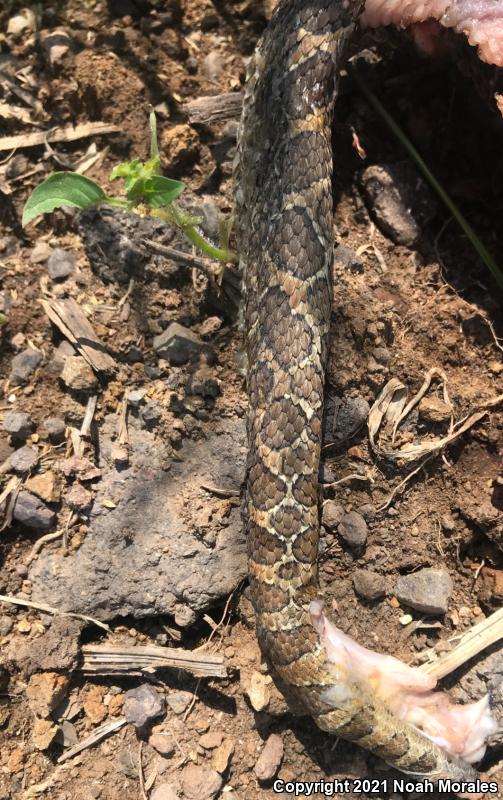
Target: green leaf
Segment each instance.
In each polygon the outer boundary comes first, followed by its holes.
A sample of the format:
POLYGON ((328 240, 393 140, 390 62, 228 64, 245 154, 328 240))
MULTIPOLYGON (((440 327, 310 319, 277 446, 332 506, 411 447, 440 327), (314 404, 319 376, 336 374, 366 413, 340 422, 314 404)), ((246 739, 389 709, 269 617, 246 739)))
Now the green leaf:
POLYGON ((170 205, 185 189, 185 184, 179 181, 160 176, 153 176, 144 180, 141 193, 145 199, 147 205, 153 208, 157 208, 170 205))
POLYGON ((67 172, 58 172, 53 174, 36 187, 28 199, 24 207, 22 219, 22 226, 26 225, 37 216, 50 212, 57 208, 68 206, 84 208, 106 199, 106 195, 99 185, 88 178, 77 173, 67 172))

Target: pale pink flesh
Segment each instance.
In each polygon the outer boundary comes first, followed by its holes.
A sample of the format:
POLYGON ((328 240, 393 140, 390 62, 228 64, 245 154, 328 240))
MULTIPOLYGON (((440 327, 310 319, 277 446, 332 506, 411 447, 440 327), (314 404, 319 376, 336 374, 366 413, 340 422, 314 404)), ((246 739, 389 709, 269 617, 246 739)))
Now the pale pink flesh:
POLYGON ((333 667, 334 684, 326 689, 323 699, 332 706, 342 708, 350 701, 355 691, 369 697, 377 697, 393 714, 417 728, 426 736, 448 752, 461 758, 473 764, 484 756, 487 738, 498 730, 498 725, 490 714, 488 694, 476 703, 466 705, 452 704, 446 692, 432 692, 436 684, 436 679, 415 668, 410 667, 393 657, 375 653, 363 647, 333 625, 324 615, 321 601, 312 601, 310 609, 312 621, 333 667))
POLYGON ((501 67, 503 63, 503 0, 366 0, 364 12, 361 18, 361 25, 375 27, 392 24, 401 27, 405 27, 432 19, 445 26, 465 35, 471 45, 477 46, 480 58, 488 63, 501 67))

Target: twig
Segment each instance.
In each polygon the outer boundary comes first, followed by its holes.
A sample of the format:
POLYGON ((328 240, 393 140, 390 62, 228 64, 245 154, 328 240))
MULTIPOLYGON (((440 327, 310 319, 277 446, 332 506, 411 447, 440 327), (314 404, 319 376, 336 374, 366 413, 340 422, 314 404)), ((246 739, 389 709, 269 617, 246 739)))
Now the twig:
POLYGON ((128 288, 126 292, 120 299, 117 304, 117 310, 120 310, 130 296, 134 288, 135 282, 133 278, 131 278, 129 282, 128 288))
POLYGON ((200 685, 201 679, 198 679, 191 701, 184 715, 183 720, 185 723, 190 714, 198 698, 197 693, 200 685))
POLYGON ((487 618, 470 629, 461 639, 453 650, 446 653, 435 661, 423 664, 418 669, 439 679, 444 677, 488 647, 503 638, 503 608, 495 612, 487 618))
POLYGON ((71 612, 65 612, 48 605, 36 603, 35 602, 12 596, 0 595, 0 602, 10 603, 14 605, 18 605, 23 607, 32 608, 48 614, 70 617, 78 619, 94 624, 108 632, 110 631, 110 627, 106 624, 89 616, 71 612))
POLYGON ((342 484, 353 480, 357 480, 372 483, 372 479, 366 475, 362 475, 358 473, 351 473, 345 476, 344 476, 336 481, 322 484, 323 488, 328 488, 342 484))
POLYGON ((142 800, 148 800, 148 798, 145 789, 145 783, 144 778, 142 761, 143 743, 141 738, 139 742, 138 755, 138 768, 140 791, 142 800))
POLYGON ((76 755, 86 749, 96 744, 107 736, 123 727, 127 721, 125 717, 121 717, 111 721, 109 721, 98 727, 86 738, 72 747, 58 758, 58 763, 61 763, 76 755))
POLYGON ((85 414, 80 431, 80 436, 83 438, 89 438, 90 430, 96 408, 98 398, 96 394, 88 398, 85 414))
POLYGON ((65 534, 65 528, 62 528, 52 533, 47 534, 39 538, 34 545, 31 550, 25 562, 26 566, 30 565, 39 552, 46 543, 53 541, 61 537, 65 534))
POLYGON ((417 474, 433 457, 432 454, 425 459, 400 482, 392 491, 385 503, 377 508, 376 509, 376 513, 384 511, 391 503, 398 492, 401 491, 413 476, 417 474))
POLYGON ((222 656, 210 654, 206 652, 190 651, 179 648, 167 648, 153 645, 126 647, 117 647, 106 644, 89 644, 82 647, 83 663, 81 668, 84 672, 96 674, 140 674, 146 670, 171 668, 186 670, 199 677, 216 677, 225 678, 228 673, 222 656))
POLYGON ((224 489, 217 487, 205 484, 201 484, 200 487, 204 490, 219 497, 227 498, 230 497, 240 497, 240 490, 236 489, 224 489))
POLYGON ((170 246, 164 245, 149 239, 141 239, 141 243, 147 246, 155 252, 168 257, 174 261, 192 267, 196 267, 210 276, 215 278, 218 274, 218 270, 212 264, 212 262, 196 255, 184 252, 170 246))
POLYGON ((34 132, 27 135, 23 134, 0 138, 0 152, 8 150, 44 145, 47 142, 69 142, 95 135, 101 135, 114 133, 118 133, 121 129, 117 126, 112 124, 99 122, 81 124, 74 127, 61 128, 50 131, 34 132))

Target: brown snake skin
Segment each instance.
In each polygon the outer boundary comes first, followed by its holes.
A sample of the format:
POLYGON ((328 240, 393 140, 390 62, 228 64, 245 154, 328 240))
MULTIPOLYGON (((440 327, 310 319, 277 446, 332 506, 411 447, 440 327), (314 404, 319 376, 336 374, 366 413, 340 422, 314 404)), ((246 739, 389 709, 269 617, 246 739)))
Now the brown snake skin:
POLYGON ((419 732, 390 713, 379 699, 353 687, 350 703, 341 710, 325 703, 322 691, 335 680, 309 614, 309 602, 319 596, 317 557, 319 536, 318 485, 324 381, 331 306, 331 267, 333 250, 331 177, 332 167, 331 134, 332 110, 341 63, 363 0, 286 0, 275 14, 257 48, 250 65, 238 149, 235 198, 239 246, 244 268, 249 400, 247 490, 245 509, 249 558, 249 576, 260 645, 289 698, 300 704, 321 729, 358 743, 404 772, 468 781, 477 778, 471 766, 448 755, 419 732))

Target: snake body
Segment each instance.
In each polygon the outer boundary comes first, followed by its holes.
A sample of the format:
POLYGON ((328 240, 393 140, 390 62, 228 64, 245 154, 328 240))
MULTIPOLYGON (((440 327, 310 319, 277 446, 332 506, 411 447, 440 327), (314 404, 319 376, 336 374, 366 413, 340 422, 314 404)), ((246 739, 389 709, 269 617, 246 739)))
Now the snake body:
POLYGON ((364 0, 286 0, 275 13, 251 60, 239 135, 235 177, 235 199, 238 242, 244 270, 249 407, 248 430, 247 494, 244 514, 247 531, 250 587, 260 645, 288 699, 302 706, 320 728, 359 744, 403 771, 472 781, 476 774, 468 764, 448 755, 416 729, 395 717, 378 698, 353 690, 350 702, 338 709, 326 701, 325 689, 334 684, 334 675, 310 615, 310 602, 320 595, 317 564, 319 533, 318 487, 324 383, 331 305, 331 267, 333 251, 331 175, 332 171, 331 124, 339 71, 364 0))

